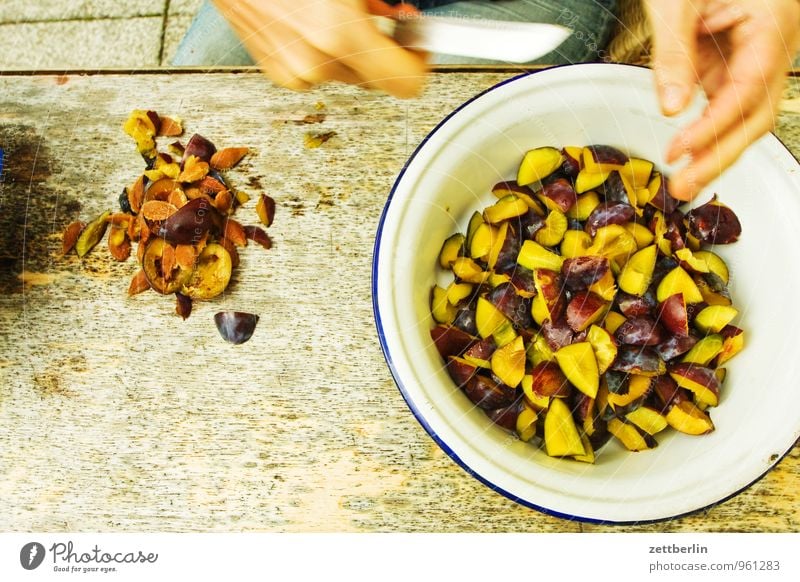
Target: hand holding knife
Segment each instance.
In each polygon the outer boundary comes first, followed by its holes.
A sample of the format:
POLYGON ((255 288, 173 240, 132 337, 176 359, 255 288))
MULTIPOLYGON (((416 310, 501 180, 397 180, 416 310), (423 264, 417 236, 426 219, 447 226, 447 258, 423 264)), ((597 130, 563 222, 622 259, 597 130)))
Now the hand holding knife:
POLYGON ((427 15, 408 5, 390 6, 378 0, 214 0, 215 5, 240 39, 248 54, 267 76, 280 86, 297 90, 305 90, 324 82, 332 80, 383 91, 401 98, 414 97, 421 90, 427 71, 426 52, 486 58, 500 63, 527 62, 551 51, 570 33, 566 29, 547 24, 504 22, 427 15))

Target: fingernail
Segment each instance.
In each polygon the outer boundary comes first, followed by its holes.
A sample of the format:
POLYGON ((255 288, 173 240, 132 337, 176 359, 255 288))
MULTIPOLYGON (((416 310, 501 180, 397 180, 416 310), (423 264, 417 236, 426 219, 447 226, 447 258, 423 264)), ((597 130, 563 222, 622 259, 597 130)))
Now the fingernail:
POLYGON ((686 202, 690 201, 693 197, 690 191, 684 189, 680 189, 677 193, 670 193, 674 198, 681 201, 686 202))
POLYGON ((678 84, 667 84, 662 91, 662 103, 665 113, 669 115, 677 114, 683 109, 688 93, 687 89, 683 86, 678 84))
POLYGON ((673 143, 669 148, 666 154, 666 163, 673 163, 679 159, 683 153, 683 150, 679 144, 673 143))
POLYGON ((671 196, 679 200, 685 201, 689 201, 694 197, 695 193, 691 183, 692 180, 686 180, 686 168, 677 175, 672 177, 669 182, 669 192, 671 196))
POLYGON ((690 155, 691 153, 690 141, 684 132, 680 132, 674 139, 670 145, 666 154, 666 161, 669 163, 673 163, 685 155, 690 155))

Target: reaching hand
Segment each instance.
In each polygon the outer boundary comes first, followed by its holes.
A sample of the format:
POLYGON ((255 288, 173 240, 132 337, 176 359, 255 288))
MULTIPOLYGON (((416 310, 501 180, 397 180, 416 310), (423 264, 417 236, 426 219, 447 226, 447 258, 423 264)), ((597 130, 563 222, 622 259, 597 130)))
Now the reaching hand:
POLYGON ((426 72, 426 64, 424 55, 401 47, 377 30, 366 7, 366 0, 214 0, 216 6, 231 25, 254 60, 268 77, 281 86, 301 91, 328 80, 336 80, 386 92, 399 97, 411 97, 420 92, 426 72))
POLYGON ((800 43, 800 3, 796 0, 646 0, 647 11, 653 33, 653 62, 662 109, 667 116, 679 113, 690 102, 696 82, 705 90, 709 103, 701 117, 682 130, 674 139, 667 153, 667 161, 671 163, 687 155, 690 162, 670 179, 670 189, 673 196, 683 200, 690 199, 736 160, 746 147, 773 127, 788 71, 800 43))

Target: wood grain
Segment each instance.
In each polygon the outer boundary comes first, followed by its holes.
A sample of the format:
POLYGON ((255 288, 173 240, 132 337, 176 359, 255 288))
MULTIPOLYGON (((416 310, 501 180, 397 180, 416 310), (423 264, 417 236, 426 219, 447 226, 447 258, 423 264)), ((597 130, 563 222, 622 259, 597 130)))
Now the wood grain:
MULTIPOLYGON (((608 528, 561 520, 515 504, 471 478, 442 452, 410 414, 382 358, 372 317, 370 271, 374 232, 389 189, 410 152, 447 111, 512 73, 483 71, 433 74, 423 99, 405 102, 336 85, 301 94, 275 89, 254 73, 53 75, 0 75, 0 146, 6 151, 0 208, 0 531, 515 531, 797 531, 800 527, 800 451, 797 447, 764 478, 743 493, 703 513, 653 525, 608 528), (256 224, 255 195, 265 191, 278 201, 270 251, 251 245, 241 252, 241 264, 225 297, 197 305, 187 322, 175 315, 173 299, 147 293, 129 299, 125 293, 136 262, 114 263, 104 247, 84 258, 59 256, 62 227, 114 207, 120 190, 135 179, 143 164, 120 126, 133 108, 150 108, 185 119, 187 133, 200 132, 221 147, 249 146, 253 152, 228 176, 253 199, 236 214, 243 223, 256 224), (252 311, 262 316, 252 340, 238 347, 225 344, 217 334, 211 315, 222 308, 252 311), (335 132, 335 136, 314 150, 304 146, 306 132, 335 132)), ((782 116, 779 133, 795 153, 800 152, 797 111, 782 116)))

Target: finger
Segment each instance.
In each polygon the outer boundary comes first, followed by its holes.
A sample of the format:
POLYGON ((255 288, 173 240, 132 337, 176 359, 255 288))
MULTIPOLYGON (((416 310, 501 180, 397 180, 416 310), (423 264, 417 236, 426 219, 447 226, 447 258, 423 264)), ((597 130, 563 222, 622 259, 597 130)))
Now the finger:
POLYGON ((305 91, 311 88, 311 84, 296 76, 294 72, 290 69, 282 62, 276 59, 270 59, 259 65, 263 73, 266 75, 278 86, 296 91, 305 91))
POLYGON ((772 128, 774 121, 773 113, 766 109, 759 109, 740 126, 733 129, 720 137, 714 145, 693 158, 688 165, 683 168, 676 174, 670 177, 670 194, 674 197, 681 200, 691 200, 706 186, 737 160, 743 151, 753 142, 772 128))
POLYGON ((272 22, 264 20, 262 15, 254 11, 253 7, 248 3, 240 3, 235 5, 231 11, 225 12, 226 17, 260 70, 272 81, 279 86, 300 90, 307 89, 306 85, 295 80, 290 70, 283 64, 272 58, 276 46, 270 41, 273 37, 272 30, 272 22))
POLYGON ((702 151, 712 145, 719 135, 727 133, 734 125, 742 123, 754 111, 763 109, 774 115, 778 108, 785 78, 781 70, 772 73, 772 77, 767 79, 751 72, 740 71, 738 67, 729 71, 725 85, 712 96, 706 109, 701 117, 681 132, 679 139, 674 140, 667 154, 667 162, 673 162, 685 153, 702 151))
POLYGON ((659 99, 664 115, 675 115, 685 108, 691 98, 694 85, 698 77, 695 60, 697 27, 699 16, 693 4, 685 0, 649 0, 646 4, 649 21, 652 29, 653 47, 653 67, 655 72, 659 99))
POLYGON ((278 18, 264 21, 264 14, 269 13, 276 8, 270 5, 264 7, 265 13, 256 12, 250 4, 243 4, 239 9, 248 26, 258 23, 258 27, 243 37, 243 41, 259 65, 276 83, 285 88, 303 91, 327 80, 335 80, 347 83, 356 83, 360 81, 357 75, 344 66, 332 60, 309 45, 307 41, 298 35, 296 31, 278 18))
POLYGON ((426 57, 420 53, 402 48, 393 40, 381 33, 373 23, 369 14, 347 13, 326 28, 317 28, 314 35, 304 30, 299 30, 315 48, 337 60, 354 72, 361 80, 363 85, 379 89, 399 97, 410 97, 419 93, 427 73, 426 57))
POLYGON ((238 2, 223 10, 221 7, 218 7, 222 12, 228 23, 234 30, 244 45, 255 45, 257 40, 263 45, 272 45, 269 41, 271 31, 275 21, 271 18, 268 19, 266 12, 259 11, 249 2, 238 2))
POLYGON ((718 93, 720 89, 724 87, 727 81, 729 73, 726 65, 723 61, 708 66, 704 71, 700 79, 700 84, 703 89, 708 100, 713 100, 718 93))
POLYGON ((297 91, 304 91, 311 88, 312 84, 297 75, 285 61, 275 56, 279 48, 270 41, 271 35, 266 35, 255 34, 243 40, 254 60, 264 74, 268 77, 278 86, 297 91))
POLYGON ((358 74, 345 65, 341 64, 337 64, 337 66, 330 71, 329 78, 331 80, 362 87, 367 89, 372 88, 367 84, 365 84, 358 74))
POLYGON ((241 36, 242 41, 255 63, 265 75, 277 85, 282 87, 300 91, 309 89, 311 85, 296 76, 281 60, 274 58, 276 47, 269 41, 270 35, 259 34, 259 30, 249 34, 241 36))
POLYGON ((788 70, 792 65, 798 55, 797 54, 800 49, 800 2, 789 0, 785 0, 782 5, 764 15, 764 18, 771 20, 773 27, 780 22, 784 24, 775 33, 781 43, 785 67, 788 70))
MULTIPOLYGON (((776 114, 785 82, 784 74, 791 62, 785 46, 795 40, 775 30, 775 21, 772 16, 762 14, 736 27, 727 34, 701 38, 699 54, 702 62, 716 63, 704 71, 702 83, 709 98, 709 105, 701 118, 685 129, 673 142, 667 154, 667 160, 672 162, 685 153, 703 151, 720 135, 749 115, 751 110, 760 107, 769 107, 776 114), (720 65, 727 67, 724 55, 733 54, 729 60, 730 68, 724 71, 720 65)), ((727 4, 729 12, 738 18, 737 23, 743 22, 744 16, 740 6, 718 0, 715 4, 727 4)))
POLYGON ((701 24, 703 32, 710 34, 714 34, 735 26, 742 23, 746 18, 745 13, 740 5, 729 0, 712 0, 706 4, 703 10, 703 14, 701 24))
POLYGON ((363 27, 365 30, 348 52, 341 57, 341 61, 360 76, 369 86, 386 92, 397 97, 406 98, 416 96, 421 90, 427 74, 427 62, 425 54, 403 48, 371 26, 363 27))
POLYGON ((316 85, 329 80, 335 80, 347 83, 356 84, 361 82, 360 77, 346 66, 332 58, 308 43, 307 39, 299 36, 290 28, 276 28, 271 36, 275 47, 271 54, 270 58, 280 61, 297 79, 310 86, 316 85))

